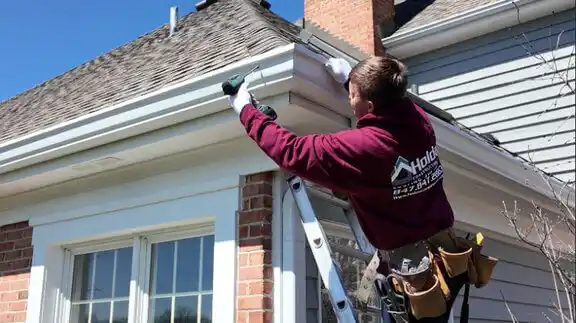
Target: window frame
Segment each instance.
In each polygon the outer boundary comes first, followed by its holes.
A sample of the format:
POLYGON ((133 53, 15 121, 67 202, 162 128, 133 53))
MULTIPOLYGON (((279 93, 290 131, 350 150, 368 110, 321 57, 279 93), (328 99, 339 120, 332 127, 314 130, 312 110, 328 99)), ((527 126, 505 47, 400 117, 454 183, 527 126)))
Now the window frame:
POLYGON ((149 314, 150 286, 152 260, 152 245, 156 243, 173 241, 210 235, 215 235, 214 225, 207 223, 201 225, 193 225, 188 227, 149 231, 130 236, 120 238, 115 241, 93 241, 76 244, 64 245, 65 254, 65 270, 63 274, 64 292, 62 296, 61 309, 56 309, 62 315, 58 323, 71 323, 72 289, 72 284, 74 277, 74 256, 128 247, 132 247, 132 261, 130 291, 128 298, 129 305, 128 322, 147 322, 149 314))
POLYGON ((237 248, 238 232, 234 219, 237 215, 239 190, 238 185, 213 191, 173 198, 158 202, 123 208, 110 212, 103 212, 64 221, 55 220, 51 222, 31 223, 34 228, 32 240, 34 247, 28 294, 27 323, 65 323, 69 322, 73 254, 129 245, 133 246, 133 261, 131 271, 131 279, 129 310, 129 323, 143 322, 147 317, 147 297, 135 297, 135 292, 141 293, 149 276, 149 269, 141 263, 148 263, 150 241, 170 240, 203 232, 214 235, 214 250, 213 277, 222 277, 213 281, 213 308, 230 308, 230 311, 213 311, 212 316, 215 323, 235 321, 237 248), (216 264, 225 260, 230 266, 216 266, 216 264), (230 284, 234 284, 234 288, 230 288, 230 284))

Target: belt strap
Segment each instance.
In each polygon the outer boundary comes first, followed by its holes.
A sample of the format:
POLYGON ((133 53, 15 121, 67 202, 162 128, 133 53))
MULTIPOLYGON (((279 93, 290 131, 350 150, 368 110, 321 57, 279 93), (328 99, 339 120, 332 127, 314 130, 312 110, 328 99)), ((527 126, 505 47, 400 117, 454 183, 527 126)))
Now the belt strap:
POLYGON ((377 274, 377 270, 381 263, 379 252, 380 251, 376 251, 373 256, 371 260, 365 270, 356 293, 356 297, 359 302, 364 306, 367 304, 374 290, 374 284, 377 274))
POLYGON ((461 308, 460 323, 468 323, 469 317, 469 296, 470 284, 465 284, 464 289, 464 293, 461 308))

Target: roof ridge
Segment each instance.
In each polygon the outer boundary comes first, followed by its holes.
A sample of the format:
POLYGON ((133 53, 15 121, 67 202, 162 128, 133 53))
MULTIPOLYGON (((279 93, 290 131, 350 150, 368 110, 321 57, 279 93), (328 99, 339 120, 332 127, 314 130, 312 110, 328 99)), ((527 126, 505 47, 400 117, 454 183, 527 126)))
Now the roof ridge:
MULTIPOLYGON (((290 38, 283 34, 277 27, 272 24, 270 20, 274 20, 288 24, 290 23, 278 15, 263 7, 259 0, 240 0, 244 5, 241 6, 250 17, 245 18, 240 27, 240 33, 242 36, 244 41, 244 45, 251 57, 252 55, 252 50, 258 48, 258 52, 260 52, 259 43, 261 43, 254 38, 250 37, 257 33, 260 34, 265 33, 267 38, 276 40, 267 45, 269 48, 285 45, 290 42, 297 41, 297 38, 290 38)), ((238 0, 220 0, 220 2, 235 2, 238 0)), ((294 24, 293 26, 297 28, 294 24)))

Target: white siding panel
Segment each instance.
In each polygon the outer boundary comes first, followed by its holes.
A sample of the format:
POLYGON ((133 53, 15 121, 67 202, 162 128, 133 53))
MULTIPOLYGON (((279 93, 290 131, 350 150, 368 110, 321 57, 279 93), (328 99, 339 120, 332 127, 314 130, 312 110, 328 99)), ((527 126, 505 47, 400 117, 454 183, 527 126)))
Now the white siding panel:
POLYGON ((527 151, 535 151, 543 149, 549 149, 554 147, 563 146, 569 144, 574 144, 575 134, 571 131, 569 132, 556 134, 555 136, 550 136, 542 137, 505 144, 500 145, 504 148, 519 153, 527 151))
MULTIPOLYGON (((442 98, 433 99, 426 95, 422 95, 423 98, 438 105, 439 107, 448 111, 465 106, 469 104, 480 103, 485 103, 490 100, 507 96, 513 93, 518 93, 531 91, 555 84, 564 84, 563 80, 557 77, 552 79, 549 74, 549 78, 544 78, 538 77, 531 80, 510 80, 510 84, 497 87, 491 87, 489 79, 485 81, 485 85, 483 90, 474 92, 466 93, 456 92, 449 88, 446 89, 445 94, 442 98)), ((573 68, 568 71, 568 82, 573 84, 576 72, 573 68)))
POLYGON ((563 160, 550 162, 546 162, 538 164, 538 167, 544 170, 545 171, 553 173, 559 173, 568 172, 574 169, 574 158, 570 158, 570 159, 563 160))
MULTIPOLYGON (((540 114, 532 115, 511 119, 490 120, 491 123, 481 126, 476 126, 475 131, 482 133, 496 133, 496 132, 525 127, 529 125, 534 125, 546 122, 552 122, 560 120, 567 120, 574 117, 574 110, 572 106, 567 108, 544 112, 546 110, 542 110, 540 114)), ((518 117, 520 109, 515 109, 514 114, 518 117)))
POLYGON ((502 122, 530 116, 539 116, 541 120, 549 112, 562 109, 567 109, 567 113, 574 113, 574 96, 565 96, 561 98, 552 98, 534 102, 529 104, 523 105, 522 109, 512 108, 482 113, 478 115, 464 118, 460 120, 466 120, 466 124, 470 127, 478 127, 491 124, 496 124, 502 122))
POLYGON ((558 147, 549 149, 536 151, 520 154, 520 156, 536 163, 547 161, 556 160, 562 157, 567 156, 574 158, 575 153, 574 148, 574 144, 568 145, 562 147, 558 147))
MULTIPOLYGON (((484 91, 489 88, 495 88, 524 81, 528 82, 534 80, 550 80, 555 73, 554 72, 560 70, 565 71, 568 67, 573 65, 574 61, 573 57, 574 45, 560 49, 568 54, 558 58, 553 62, 548 63, 554 65, 550 66, 535 58, 531 57, 530 65, 526 66, 522 66, 517 69, 506 72, 498 66, 492 67, 494 74, 489 74, 484 71, 477 71, 479 76, 472 76, 468 74, 462 74, 461 78, 467 80, 458 85, 452 85, 444 86, 437 91, 425 93, 419 87, 419 93, 427 99, 432 101, 451 96, 459 96, 466 93, 470 93, 478 91, 484 91)), ((553 57, 552 52, 546 52, 544 55, 548 57, 553 57)))
POLYGON ((575 126, 573 118, 569 120, 564 118, 553 122, 531 125, 521 128, 517 128, 501 131, 494 132, 493 135, 503 143, 538 137, 551 136, 558 132, 571 131, 575 131, 575 126))
POLYGON ((556 173, 555 177, 567 183, 574 183, 576 179, 575 176, 575 175, 573 171, 569 173, 557 174, 556 173))
POLYGON ((409 82, 417 86, 417 92, 420 96, 452 114, 460 122, 478 133, 491 133, 500 141, 503 147, 522 157, 534 151, 534 157, 546 170, 560 178, 574 178, 574 140, 575 124, 574 119, 576 79, 576 22, 573 9, 557 14, 440 49, 433 52, 406 59, 409 71, 409 82), (551 165, 552 161, 565 161, 558 165, 551 165))
MULTIPOLYGON (((483 252, 496 257, 500 260, 495 269, 492 280, 482 289, 471 288, 469 301, 470 311, 470 321, 511 321, 502 296, 503 295, 517 319, 521 321, 536 322, 548 322, 541 313, 551 314, 551 310, 556 302, 556 296, 553 286, 552 277, 547 264, 543 257, 538 253, 503 243, 487 239, 483 252)), ((456 301, 454 313, 457 320, 460 316, 461 300, 463 294, 463 290, 456 301)), ((567 307, 565 300, 561 300, 562 306, 567 307)), ((558 321, 551 316, 553 322, 558 321)))
MULTIPOLYGON (((436 91, 442 90, 448 87, 452 87, 468 83, 477 80, 484 79, 488 75, 511 75, 506 73, 511 73, 518 70, 530 70, 536 67, 541 73, 542 67, 539 67, 543 61, 533 56, 528 56, 520 59, 511 61, 501 64, 484 68, 463 74, 459 74, 452 77, 430 82, 422 85, 419 89, 419 94, 427 94, 436 91)), ((558 50, 553 53, 549 52, 543 54, 541 58, 548 60, 552 60, 554 59, 566 61, 567 58, 573 55, 573 47, 566 47, 558 50)))
MULTIPOLYGON (((543 106, 543 110, 553 107, 553 102, 562 100, 564 97, 573 104, 574 98, 568 95, 569 89, 561 83, 555 83, 557 84, 548 85, 544 87, 527 92, 518 93, 497 99, 476 104, 469 104, 460 108, 450 110, 450 112, 453 116, 462 120, 468 117, 482 116, 491 112, 509 109, 517 109, 521 111, 528 107, 532 104, 537 103, 542 100, 550 100, 552 104, 543 106)), ((574 82, 570 83, 570 86, 575 86, 574 82)))

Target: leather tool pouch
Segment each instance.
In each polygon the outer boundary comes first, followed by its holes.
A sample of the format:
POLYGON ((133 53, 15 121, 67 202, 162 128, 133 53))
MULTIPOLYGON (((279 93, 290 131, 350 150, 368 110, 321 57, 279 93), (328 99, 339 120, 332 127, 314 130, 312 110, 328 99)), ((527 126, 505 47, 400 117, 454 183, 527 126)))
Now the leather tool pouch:
POLYGON ((446 301, 439 281, 436 276, 433 276, 433 284, 429 288, 419 291, 415 291, 407 288, 405 292, 408 297, 410 306, 411 314, 417 319, 437 317, 443 315, 446 311, 446 301))
POLYGON ((443 247, 438 247, 438 253, 442 261, 448 277, 453 278, 467 272, 468 282, 478 288, 485 286, 492 277, 493 270, 498 261, 496 258, 485 255, 481 253, 482 245, 478 244, 474 241, 459 237, 453 237, 455 243, 457 247, 456 251, 450 252, 446 251, 443 247))
POLYGON ((398 276, 402 277, 404 293, 407 296, 411 314, 415 319, 439 317, 446 312, 446 299, 443 288, 444 281, 442 275, 438 276, 435 266, 431 265, 428 269, 417 273, 402 273, 395 271, 398 276))

